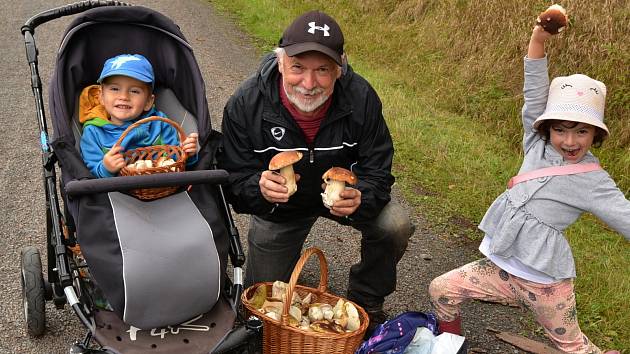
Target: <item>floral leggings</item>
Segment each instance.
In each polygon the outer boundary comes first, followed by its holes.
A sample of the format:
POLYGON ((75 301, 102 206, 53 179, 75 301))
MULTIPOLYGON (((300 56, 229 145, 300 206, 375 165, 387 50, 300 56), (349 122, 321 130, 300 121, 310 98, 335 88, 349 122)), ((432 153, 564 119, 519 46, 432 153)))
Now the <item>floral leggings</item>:
POLYGON ((448 272, 434 279, 428 287, 432 305, 438 318, 443 321, 451 321, 460 315, 459 305, 467 299, 471 299, 519 305, 532 311, 535 315, 537 322, 541 324, 551 340, 560 350, 570 353, 598 354, 602 351, 590 341, 582 332, 578 324, 574 289, 572 280, 568 279, 552 284, 541 284, 529 281, 512 275, 501 269, 488 259, 484 258, 448 272))

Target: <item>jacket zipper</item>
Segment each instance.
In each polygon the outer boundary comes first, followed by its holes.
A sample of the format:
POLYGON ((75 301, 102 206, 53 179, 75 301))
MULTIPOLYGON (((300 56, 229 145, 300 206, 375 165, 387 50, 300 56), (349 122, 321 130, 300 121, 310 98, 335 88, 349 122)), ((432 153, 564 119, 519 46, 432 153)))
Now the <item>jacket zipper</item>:
MULTIPOLYGON (((318 135, 320 134, 321 130, 332 122, 345 117, 351 114, 352 114, 352 110, 351 110, 347 112, 344 112, 333 119, 327 121, 320 126, 313 140, 313 142, 316 140, 318 135)), ((314 149, 312 144, 308 147, 309 153, 309 163, 314 163, 315 154, 314 149)))

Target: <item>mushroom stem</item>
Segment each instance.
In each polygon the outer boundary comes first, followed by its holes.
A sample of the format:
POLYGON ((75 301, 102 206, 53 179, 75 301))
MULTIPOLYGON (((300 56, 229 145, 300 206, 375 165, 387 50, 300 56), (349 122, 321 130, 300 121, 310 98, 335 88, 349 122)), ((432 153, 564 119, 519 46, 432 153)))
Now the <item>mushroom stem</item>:
POLYGON ((336 201, 341 199, 340 194, 345 188, 345 181, 329 180, 325 189, 324 193, 322 193, 322 200, 325 206, 331 208, 336 201))
POLYGON ((285 178, 286 181, 285 186, 286 186, 288 190, 289 196, 293 195, 297 190, 297 186, 296 184, 294 171, 292 165, 290 165, 280 168, 279 173, 281 175, 285 178))

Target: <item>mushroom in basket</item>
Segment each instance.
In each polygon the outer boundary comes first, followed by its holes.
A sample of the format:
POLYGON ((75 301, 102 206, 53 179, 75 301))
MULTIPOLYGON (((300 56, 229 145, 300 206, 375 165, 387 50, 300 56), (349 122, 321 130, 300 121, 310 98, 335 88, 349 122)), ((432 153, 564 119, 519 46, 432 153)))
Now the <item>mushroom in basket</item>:
MULTIPOLYGON (((139 160, 132 163, 130 163, 126 166, 128 170, 133 171, 135 170, 140 171, 148 169, 155 167, 165 167, 173 165, 176 162, 171 158, 166 156, 162 156, 157 159, 154 164, 153 160, 147 159, 143 160, 139 160)), ((171 167, 171 171, 176 171, 175 167, 171 167)))
POLYGON ((357 178, 354 173, 344 168, 338 167, 333 167, 326 171, 322 177, 326 185, 324 193, 321 192, 323 204, 330 209, 335 202, 341 199, 340 194, 345 188, 346 184, 353 185, 357 184, 357 178))
POLYGON ((298 151, 285 151, 277 154, 273 157, 269 163, 269 170, 275 171, 279 170, 279 174, 283 176, 287 180, 285 185, 288 189, 289 196, 293 195, 297 190, 297 184, 296 184, 294 171, 292 165, 298 161, 303 157, 302 153, 298 151))
MULTIPOLYGON (((289 310, 288 325, 309 332, 336 333, 354 332, 360 328, 361 322, 358 310, 351 302, 339 298, 334 306, 328 303, 314 301, 315 295, 309 291, 302 299, 298 293, 294 291, 289 310)), ((257 287, 254 294, 247 300, 258 312, 276 321, 281 321, 286 297, 285 293, 288 284, 281 281, 275 281, 272 285, 271 296, 267 297, 268 288, 266 284, 262 284, 257 287)))

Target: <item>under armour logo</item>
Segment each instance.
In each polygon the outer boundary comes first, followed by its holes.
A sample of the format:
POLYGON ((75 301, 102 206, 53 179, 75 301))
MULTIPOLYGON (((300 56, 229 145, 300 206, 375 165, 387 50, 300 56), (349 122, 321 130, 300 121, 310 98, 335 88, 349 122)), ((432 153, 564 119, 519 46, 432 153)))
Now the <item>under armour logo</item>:
POLYGON ((112 61, 111 68, 112 69, 117 69, 119 68, 126 63, 130 61, 140 61, 141 59, 132 55, 125 55, 119 57, 112 61))
POLYGON ((273 137, 278 141, 280 141, 283 137, 285 133, 285 128, 281 127, 274 127, 270 129, 270 131, 273 137))
POLYGON ((330 36, 329 32, 327 31, 331 28, 326 24, 323 25, 325 26, 316 26, 316 23, 314 22, 310 22, 308 23, 309 27, 308 32, 312 34, 315 34, 315 30, 320 30, 324 32, 324 35, 325 37, 330 36))

